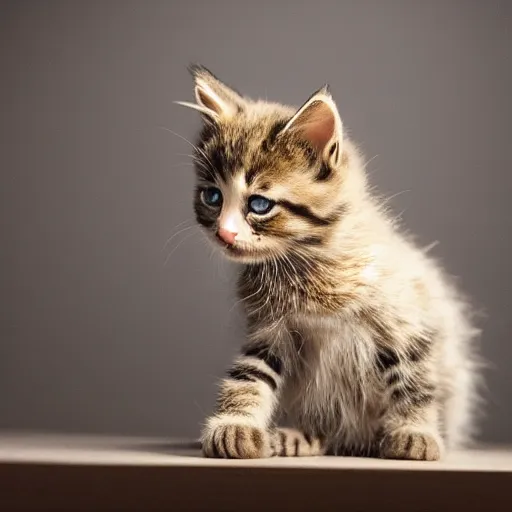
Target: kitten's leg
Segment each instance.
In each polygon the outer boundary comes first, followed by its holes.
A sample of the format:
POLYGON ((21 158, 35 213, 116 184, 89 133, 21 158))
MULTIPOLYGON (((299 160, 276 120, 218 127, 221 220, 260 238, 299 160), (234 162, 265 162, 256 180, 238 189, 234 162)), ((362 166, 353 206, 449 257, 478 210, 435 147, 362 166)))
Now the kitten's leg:
POLYGON ((320 439, 301 432, 299 430, 287 428, 277 428, 273 434, 272 445, 274 455, 285 457, 312 456, 323 455, 326 450, 325 444, 320 439))
POLYGON ((439 403, 436 397, 436 389, 431 364, 427 359, 420 360, 427 355, 418 351, 414 346, 404 355, 399 355, 391 349, 384 349, 380 354, 379 363, 386 383, 389 402, 388 408, 383 417, 379 450, 380 456, 387 458, 419 460, 438 460, 441 456, 443 448, 442 440, 438 430, 439 403))
POLYGON ((283 365, 281 359, 272 352, 268 344, 260 342, 249 346, 243 351, 243 355, 237 359, 227 373, 227 377, 222 381, 215 414, 207 420, 201 439, 203 452, 206 457, 229 458, 258 458, 273 456, 272 436, 269 430, 283 379, 283 365))

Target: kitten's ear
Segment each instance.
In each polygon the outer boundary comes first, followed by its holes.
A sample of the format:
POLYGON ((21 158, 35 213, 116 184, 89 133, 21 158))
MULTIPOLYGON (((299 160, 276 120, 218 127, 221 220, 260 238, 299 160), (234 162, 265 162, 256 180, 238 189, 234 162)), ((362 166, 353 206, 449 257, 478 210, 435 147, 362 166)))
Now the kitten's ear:
POLYGON ((320 155, 324 155, 328 158, 337 161, 341 154, 342 132, 342 123, 336 105, 326 85, 310 97, 285 126, 282 133, 293 132, 313 146, 317 150, 320 155))
POLYGON ((203 66, 195 65, 188 68, 193 77, 195 82, 195 91, 196 103, 180 102, 175 102, 181 105, 196 109, 206 116, 210 120, 217 121, 220 119, 229 119, 238 113, 244 107, 244 100, 240 94, 222 82, 203 66))

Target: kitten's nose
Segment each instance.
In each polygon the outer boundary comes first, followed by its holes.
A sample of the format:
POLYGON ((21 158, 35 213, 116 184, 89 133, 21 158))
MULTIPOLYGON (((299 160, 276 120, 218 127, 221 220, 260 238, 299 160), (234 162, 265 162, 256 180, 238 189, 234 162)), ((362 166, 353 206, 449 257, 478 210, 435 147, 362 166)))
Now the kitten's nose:
POLYGON ((235 242, 235 238, 237 235, 237 233, 233 232, 221 227, 222 228, 219 228, 217 232, 217 236, 224 242, 229 245, 233 245, 235 242))

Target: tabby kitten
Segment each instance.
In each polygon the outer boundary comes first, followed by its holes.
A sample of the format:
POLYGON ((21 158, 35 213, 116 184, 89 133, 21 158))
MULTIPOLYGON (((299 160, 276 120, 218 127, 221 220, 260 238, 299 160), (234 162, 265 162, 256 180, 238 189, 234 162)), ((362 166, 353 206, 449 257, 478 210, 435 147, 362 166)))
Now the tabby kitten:
POLYGON ((201 66, 191 68, 194 79, 196 103, 179 102, 202 113, 203 127, 195 153, 197 180, 194 205, 198 223, 229 258, 244 264, 239 280, 239 293, 247 313, 247 341, 222 382, 216 412, 206 422, 202 435, 203 452, 206 457, 243 458, 315 455, 329 453, 421 460, 438 460, 447 447, 459 447, 471 437, 475 406, 477 375, 473 344, 477 332, 470 320, 467 305, 436 263, 402 233, 369 189, 360 153, 345 135, 338 110, 326 86, 315 93, 298 109, 243 97, 201 66), (296 429, 278 428, 274 421, 284 412, 296 429))

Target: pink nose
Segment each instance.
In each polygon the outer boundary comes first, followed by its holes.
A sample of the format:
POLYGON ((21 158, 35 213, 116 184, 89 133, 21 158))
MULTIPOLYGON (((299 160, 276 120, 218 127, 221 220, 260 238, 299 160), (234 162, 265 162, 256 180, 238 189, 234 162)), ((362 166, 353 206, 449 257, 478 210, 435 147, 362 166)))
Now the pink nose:
POLYGON ((224 242, 229 245, 233 245, 235 242, 235 238, 238 234, 223 228, 219 228, 217 234, 218 237, 224 242))

